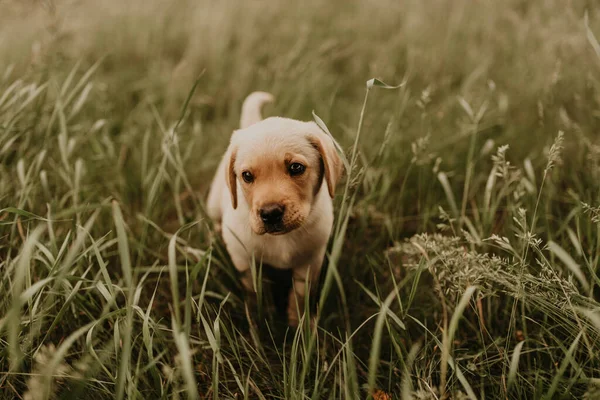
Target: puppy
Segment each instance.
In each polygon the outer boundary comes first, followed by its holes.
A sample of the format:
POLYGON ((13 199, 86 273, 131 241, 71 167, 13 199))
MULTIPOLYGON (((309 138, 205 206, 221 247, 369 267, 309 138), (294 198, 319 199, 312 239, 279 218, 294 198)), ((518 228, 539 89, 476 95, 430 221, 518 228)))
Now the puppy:
POLYGON ((289 325, 296 326, 303 311, 305 292, 308 282, 314 289, 322 265, 334 218, 332 201, 337 183, 343 172, 343 165, 336 151, 336 143, 313 122, 304 122, 285 118, 273 117, 262 120, 261 113, 262 104, 274 100, 270 94, 263 92, 254 92, 247 97, 243 104, 240 123, 241 129, 234 131, 228 148, 219 166, 211 186, 207 202, 207 212, 214 222, 221 225, 222 236, 229 254, 236 268, 242 275, 242 282, 249 291, 254 289, 250 268, 253 262, 266 264, 279 269, 292 269, 293 285, 290 291, 287 313, 289 325))

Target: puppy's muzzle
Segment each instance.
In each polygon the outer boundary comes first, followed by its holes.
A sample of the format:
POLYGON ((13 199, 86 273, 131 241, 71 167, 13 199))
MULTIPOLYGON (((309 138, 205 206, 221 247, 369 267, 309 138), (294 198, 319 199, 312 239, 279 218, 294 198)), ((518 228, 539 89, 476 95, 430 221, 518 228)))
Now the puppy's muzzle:
POLYGON ((259 209, 259 214, 264 226, 267 233, 280 233, 284 231, 283 219, 285 211, 285 206, 280 204, 268 204, 259 209))

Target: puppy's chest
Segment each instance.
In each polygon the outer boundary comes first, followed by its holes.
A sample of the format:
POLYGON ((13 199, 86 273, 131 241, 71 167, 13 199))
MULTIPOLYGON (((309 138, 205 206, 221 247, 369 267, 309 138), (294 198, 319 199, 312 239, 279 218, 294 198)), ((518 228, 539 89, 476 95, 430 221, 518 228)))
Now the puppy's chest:
POLYGON ((284 237, 288 235, 276 236, 265 235, 253 238, 251 246, 257 260, 269 265, 275 268, 284 269, 294 268, 310 262, 318 245, 314 240, 314 238, 304 234, 302 238, 294 236, 284 237))

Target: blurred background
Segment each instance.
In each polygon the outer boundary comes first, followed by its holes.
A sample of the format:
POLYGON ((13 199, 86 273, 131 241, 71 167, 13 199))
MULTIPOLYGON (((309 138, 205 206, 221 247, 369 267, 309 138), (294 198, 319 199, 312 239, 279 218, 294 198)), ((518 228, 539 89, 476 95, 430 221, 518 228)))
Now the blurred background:
MULTIPOLYGON (((451 136, 459 107, 455 96, 462 96, 476 107, 486 100, 503 129, 539 135, 540 125, 557 124, 561 107, 573 118, 585 119, 579 110, 596 100, 591 90, 597 77, 598 59, 587 38, 583 17, 587 11, 592 31, 597 27, 598 6, 588 1, 463 1, 379 1, 323 2, 312 0, 297 5, 282 1, 224 2, 196 1, 37 1, 2 1, 0 19, 0 56, 6 66, 13 65, 12 75, 68 73, 77 61, 84 70, 100 60, 94 91, 97 96, 111 97, 112 108, 105 113, 124 113, 144 102, 151 102, 169 117, 175 118, 193 83, 203 71, 200 87, 189 106, 208 123, 218 120, 233 124, 243 97, 256 88, 277 94, 276 111, 294 117, 308 119, 313 108, 334 124, 355 126, 366 80, 375 77, 391 83, 407 78, 412 96, 429 95, 427 108, 436 112, 428 117, 427 127, 413 121, 415 112, 407 113, 403 135, 410 135, 416 130, 446 131, 444 136, 451 136), (501 117, 511 120, 509 124, 499 122, 501 117)), ((385 120, 395 109, 386 106, 396 101, 394 94, 373 101, 387 102, 371 118, 385 120)))

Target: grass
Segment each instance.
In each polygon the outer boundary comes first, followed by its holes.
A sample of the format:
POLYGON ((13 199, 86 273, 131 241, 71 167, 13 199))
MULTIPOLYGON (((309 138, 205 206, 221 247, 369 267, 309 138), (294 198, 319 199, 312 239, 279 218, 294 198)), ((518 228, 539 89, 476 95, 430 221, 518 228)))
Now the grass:
POLYGON ((600 390, 600 149, 597 138, 600 112, 600 15, 592 3, 507 1, 353 2, 311 0, 298 5, 283 1, 223 2, 102 1, 96 2, 0 2, 0 294, 0 395, 4 398, 234 398, 283 399, 596 398, 600 390), (266 113, 316 121, 340 141, 348 170, 336 196, 336 218, 318 300, 296 331, 283 323, 278 297, 287 280, 274 282, 273 272, 256 264, 257 299, 245 295, 235 271, 203 208, 207 187, 238 119, 241 101, 251 90, 268 90, 278 98, 266 113))

